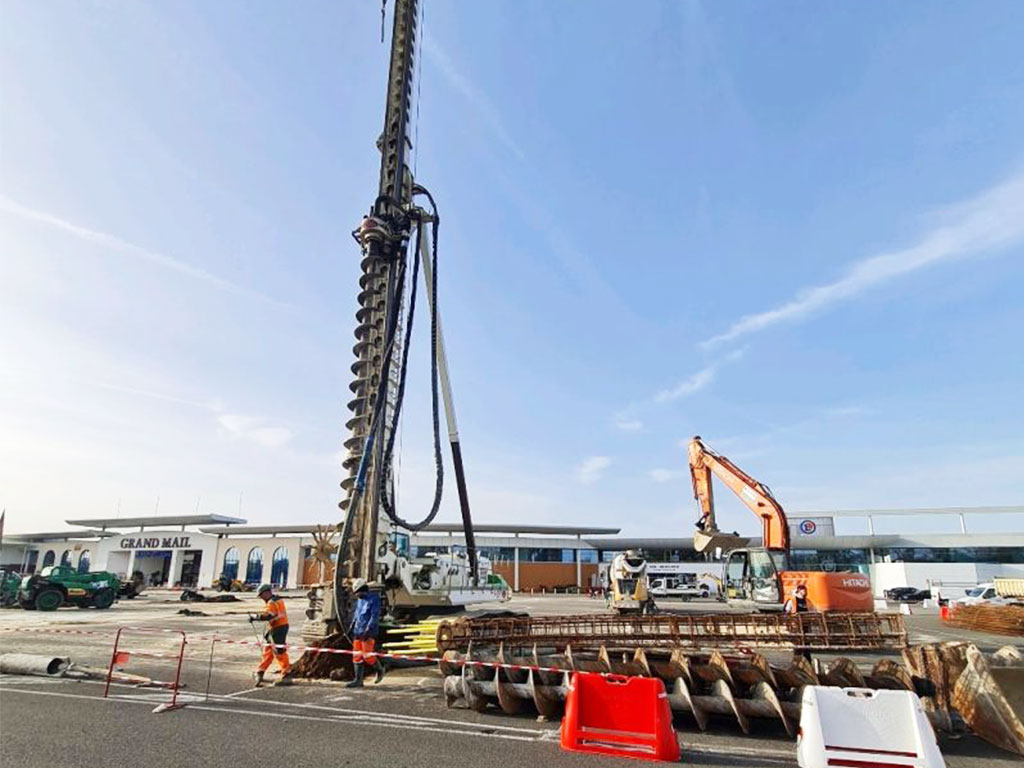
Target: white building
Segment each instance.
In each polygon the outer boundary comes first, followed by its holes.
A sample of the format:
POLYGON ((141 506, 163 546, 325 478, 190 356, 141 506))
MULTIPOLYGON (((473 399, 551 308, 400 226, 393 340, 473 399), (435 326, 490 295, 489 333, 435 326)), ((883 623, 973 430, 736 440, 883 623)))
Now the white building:
MULTIPOLYGON (((250 583, 269 582, 291 589, 320 581, 319 566, 311 556, 314 525, 249 526, 244 519, 215 515, 180 516, 68 520, 79 529, 55 533, 6 535, 0 553, 0 567, 29 572, 61 562, 86 570, 109 570, 126 576, 139 570, 149 584, 209 587, 222 572, 250 583)), ((802 570, 855 571, 870 575, 876 594, 896 586, 932 587, 951 595, 996 575, 1024 577, 1024 532, 969 533, 967 520, 974 515, 1023 515, 1024 507, 868 510, 790 514, 792 568, 802 570), (875 534, 874 517, 891 515, 959 519, 960 533, 875 534), (866 517, 868 535, 835 535, 836 518, 866 517)), ((610 562, 617 552, 633 548, 645 550, 652 573, 692 572, 720 574, 720 563, 709 563, 696 554, 690 538, 625 538, 615 528, 477 523, 475 527, 477 549, 517 591, 595 586, 601 564, 610 562)), ((399 543, 413 558, 466 547, 461 524, 434 524, 399 543)))

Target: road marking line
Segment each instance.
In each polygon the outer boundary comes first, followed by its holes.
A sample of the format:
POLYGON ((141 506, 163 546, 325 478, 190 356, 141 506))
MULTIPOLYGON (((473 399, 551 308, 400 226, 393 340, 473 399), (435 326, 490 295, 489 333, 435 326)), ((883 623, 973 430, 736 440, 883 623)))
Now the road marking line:
MULTIPOLYGON (((243 701, 255 705, 263 705, 277 707, 287 707, 310 710, 338 715, 345 715, 369 717, 398 717, 411 723, 438 726, 449 728, 477 729, 482 731, 529 735, 533 739, 540 733, 557 732, 558 728, 528 728, 493 724, 414 715, 393 715, 377 710, 368 710, 263 699, 235 699, 236 694, 262 689, 240 690, 231 694, 210 694, 210 702, 222 700, 243 701)), ((79 682, 103 685, 103 681, 83 680, 79 682)), ((142 696, 124 695, 122 699, 138 699, 142 696)), ((136 689, 135 685, 119 684, 124 687, 136 689)))
POLYGON ((221 698, 230 698, 238 696, 255 691, 262 690, 262 687, 253 687, 233 692, 233 693, 221 695, 215 694, 210 694, 210 699, 221 698))
MULTIPOLYGON (((317 717, 308 715, 258 711, 189 703, 188 709, 209 712, 247 715, 251 716, 317 722, 352 722, 390 728, 438 733, 439 729, 435 726, 425 723, 406 722, 405 716, 382 713, 376 716, 337 714, 330 716, 317 717)), ((147 697, 114 695, 105 699, 87 695, 45 691, 34 691, 7 687, 4 692, 34 695, 140 704, 152 706, 153 701, 147 697)), ((449 728, 446 733, 466 736, 492 738, 507 740, 529 742, 539 742, 544 740, 538 734, 527 736, 489 732, 476 732, 449 728)), ((461 724, 448 721, 449 726, 461 724)))

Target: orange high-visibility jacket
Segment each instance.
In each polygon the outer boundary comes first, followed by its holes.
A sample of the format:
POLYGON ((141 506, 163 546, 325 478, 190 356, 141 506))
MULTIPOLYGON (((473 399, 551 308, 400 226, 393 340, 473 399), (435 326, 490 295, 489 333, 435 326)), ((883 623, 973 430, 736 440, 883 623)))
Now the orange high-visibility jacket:
POLYGON ((280 597, 275 597, 266 603, 267 610, 263 615, 268 622, 270 629, 288 626, 288 620, 284 602, 280 597))

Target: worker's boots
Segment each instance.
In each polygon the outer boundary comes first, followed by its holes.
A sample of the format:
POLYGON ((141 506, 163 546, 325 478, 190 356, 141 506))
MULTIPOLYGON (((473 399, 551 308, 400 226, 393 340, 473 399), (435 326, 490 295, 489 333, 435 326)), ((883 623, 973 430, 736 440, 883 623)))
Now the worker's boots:
POLYGON ((254 687, 261 687, 264 681, 264 671, 260 670, 253 673, 254 687))
POLYGON ((363 662, 354 662, 354 678, 350 682, 346 684, 345 688, 361 688, 364 684, 364 677, 365 671, 363 662))
POLYGON ((383 660, 378 658, 375 667, 375 678, 374 683, 378 684, 382 682, 385 676, 385 665, 383 660))

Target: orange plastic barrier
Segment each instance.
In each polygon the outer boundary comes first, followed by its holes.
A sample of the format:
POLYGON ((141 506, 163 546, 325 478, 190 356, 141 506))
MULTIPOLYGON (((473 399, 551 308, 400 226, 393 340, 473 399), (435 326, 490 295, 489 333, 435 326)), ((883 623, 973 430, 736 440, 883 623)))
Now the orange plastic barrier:
POLYGON ((663 682, 659 679, 573 672, 561 729, 561 747, 566 750, 597 753, 650 760, 677 762, 680 757, 679 745, 672 723, 672 715, 663 682))

